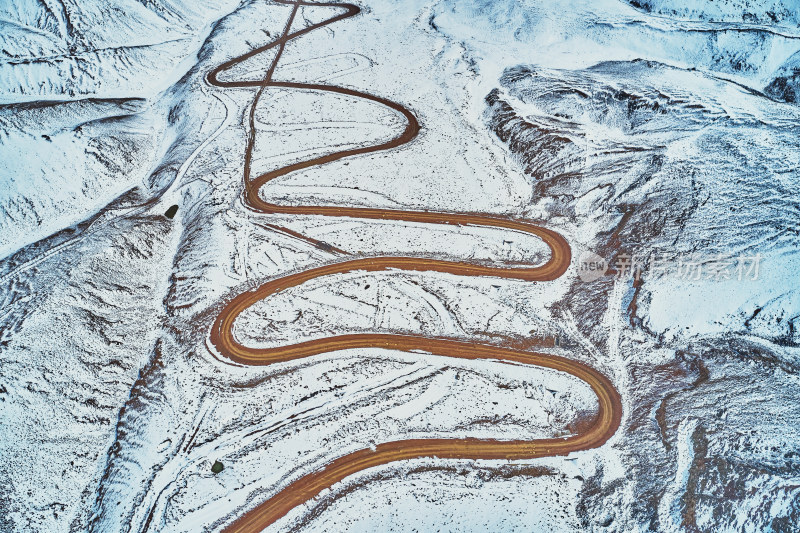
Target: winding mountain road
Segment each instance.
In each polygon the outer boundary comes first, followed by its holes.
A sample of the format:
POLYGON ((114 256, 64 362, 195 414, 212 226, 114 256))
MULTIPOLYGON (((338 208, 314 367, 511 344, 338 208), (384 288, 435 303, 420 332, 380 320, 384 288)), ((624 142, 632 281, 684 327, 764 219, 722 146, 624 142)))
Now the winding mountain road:
POLYGON ((309 2, 302 0, 275 0, 292 8, 282 35, 275 41, 222 64, 209 73, 207 80, 211 85, 222 88, 257 88, 249 115, 249 131, 244 167, 245 203, 254 211, 266 213, 333 216, 421 223, 491 227, 534 235, 543 240, 550 249, 550 259, 544 265, 520 267, 502 266, 412 257, 362 256, 329 264, 269 281, 253 291, 241 294, 227 304, 217 318, 210 333, 210 341, 222 355, 236 362, 248 365, 263 365, 309 357, 322 353, 353 348, 377 348, 410 352, 419 351, 461 359, 483 359, 543 367, 571 374, 589 385, 597 396, 598 410, 592 425, 582 433, 565 438, 529 440, 493 440, 469 438, 408 439, 387 442, 340 457, 319 470, 297 479, 241 516, 224 530, 229 533, 261 531, 291 511, 352 474, 387 463, 423 457, 514 460, 553 456, 599 447, 612 436, 620 425, 622 410, 619 394, 608 378, 588 365, 557 356, 459 340, 395 334, 354 334, 333 336, 274 348, 249 348, 236 341, 233 331, 234 321, 248 307, 274 294, 313 279, 355 271, 383 271, 394 270, 450 273, 463 276, 488 276, 533 281, 555 280, 565 272, 571 262, 571 250, 566 240, 557 233, 522 220, 477 214, 361 208, 339 206, 279 205, 264 200, 259 194, 262 187, 278 177, 345 158, 399 147, 415 138, 420 128, 416 116, 399 104, 361 91, 328 85, 273 81, 273 75, 287 42, 319 28, 356 15, 361 9, 351 4, 309 2), (381 104, 406 117, 406 127, 399 135, 384 143, 341 151, 303 161, 251 178, 251 166, 255 141, 255 110, 265 90, 271 87, 343 94, 381 104), (250 58, 277 46, 277 52, 263 80, 243 81, 219 79, 224 72, 250 58), (342 11, 326 20, 292 32, 292 25, 301 6, 330 7, 342 11))

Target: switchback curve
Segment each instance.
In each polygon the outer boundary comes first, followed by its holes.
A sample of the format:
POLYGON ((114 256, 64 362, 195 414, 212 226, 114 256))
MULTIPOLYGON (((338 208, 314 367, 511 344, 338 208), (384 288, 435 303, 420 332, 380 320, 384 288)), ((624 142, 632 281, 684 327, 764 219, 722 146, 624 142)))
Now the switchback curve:
POLYGON ((249 114, 249 130, 244 163, 244 201, 247 206, 259 213, 315 215, 437 224, 464 225, 499 228, 538 236, 550 248, 550 260, 539 266, 511 267, 412 257, 360 257, 333 263, 274 279, 252 291, 241 294, 227 303, 213 324, 210 334, 211 343, 221 354, 235 362, 248 365, 264 365, 308 357, 322 353, 353 348, 378 348, 405 351, 422 351, 442 356, 466 359, 487 359, 548 368, 571 374, 589 385, 598 398, 598 412, 592 425, 586 431, 569 437, 532 440, 500 440, 465 438, 408 439, 387 442, 340 457, 317 471, 301 477, 239 518, 224 530, 229 533, 261 531, 292 510, 348 476, 369 468, 397 461, 425 457, 457 459, 495 459, 516 460, 560 455, 601 446, 615 433, 620 424, 622 409, 619 395, 609 379, 588 365, 557 356, 459 340, 395 334, 355 334, 334 336, 273 348, 248 348, 234 338, 233 328, 236 318, 248 307, 274 294, 313 279, 356 271, 432 271, 467 276, 490 276, 531 281, 548 281, 561 277, 571 262, 570 246, 560 234, 522 220, 481 214, 399 210, 337 206, 279 205, 264 200, 259 194, 261 188, 272 180, 288 174, 348 157, 396 148, 414 139, 421 128, 412 112, 395 102, 363 92, 329 85, 273 81, 273 75, 287 42, 321 27, 358 14, 361 9, 353 4, 299 0, 274 0, 292 7, 283 35, 271 43, 223 63, 207 75, 208 84, 222 88, 257 88, 249 114), (337 93, 381 104, 406 118, 406 127, 399 135, 383 143, 345 150, 295 163, 251 178, 251 166, 255 141, 255 110, 265 90, 270 87, 337 93), (277 52, 263 80, 220 80, 220 74, 248 59, 277 46, 277 52), (301 6, 331 7, 345 10, 331 18, 292 32, 293 21, 301 6))

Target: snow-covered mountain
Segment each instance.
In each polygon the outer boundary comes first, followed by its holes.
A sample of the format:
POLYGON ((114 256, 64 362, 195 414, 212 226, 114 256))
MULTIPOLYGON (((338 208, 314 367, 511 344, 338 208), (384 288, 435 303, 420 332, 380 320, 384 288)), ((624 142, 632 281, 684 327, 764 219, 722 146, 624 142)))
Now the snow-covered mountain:
MULTIPOLYGON (((588 365, 608 377, 622 398, 622 423, 612 438, 599 448, 531 460, 415 459, 361 471, 291 511, 272 526, 273 531, 796 531, 800 518, 800 323, 800 154, 800 7, 792 0, 643 0, 367 1, 358 15, 292 39, 281 50, 274 80, 339 86, 393 100, 413 112, 422 127, 415 139, 394 149, 345 158, 280 177, 259 194, 282 205, 330 205, 415 211, 483 213, 527 220, 564 235, 572 251, 572 266, 557 280, 530 282, 419 271, 353 272, 309 281, 246 308, 231 329, 245 346, 272 347, 342 334, 373 332, 419 335, 546 352, 588 365)), ((206 77, 215 67, 276 40, 290 21, 293 32, 330 18, 343 9, 319 5, 293 6, 269 0, 17 0, 0 5, 0 453, 0 531, 219 531, 299 478, 348 453, 404 438, 555 439, 581 434, 600 407, 590 386, 571 375, 544 368, 371 348, 350 349, 262 367, 231 363, 208 339, 215 319, 228 301, 277 277, 344 260, 348 254, 434 258, 486 265, 544 263, 550 252, 539 238, 494 228, 255 212, 243 199, 245 160, 255 175, 317 156, 389 142, 407 123, 398 111, 343 93, 275 87, 218 87, 206 77)), ((261 80, 267 75, 278 47, 226 69, 219 80, 261 80)))

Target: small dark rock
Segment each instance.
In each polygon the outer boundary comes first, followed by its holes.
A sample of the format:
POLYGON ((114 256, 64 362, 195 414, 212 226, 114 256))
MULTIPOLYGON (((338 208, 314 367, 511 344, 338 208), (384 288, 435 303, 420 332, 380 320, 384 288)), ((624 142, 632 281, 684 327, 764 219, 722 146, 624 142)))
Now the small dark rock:
POLYGON ((773 98, 789 103, 795 103, 797 100, 796 90, 800 76, 796 73, 794 78, 787 76, 780 76, 776 78, 767 86, 765 88, 764 92, 773 98))

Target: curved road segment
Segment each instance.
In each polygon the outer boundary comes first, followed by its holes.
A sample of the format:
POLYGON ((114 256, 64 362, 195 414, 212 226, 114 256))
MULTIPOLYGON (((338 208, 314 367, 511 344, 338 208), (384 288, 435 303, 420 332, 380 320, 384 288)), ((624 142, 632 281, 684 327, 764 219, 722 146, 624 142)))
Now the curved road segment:
POLYGON ((589 385, 597 396, 599 408, 594 422, 586 431, 570 437, 533 440, 489 440, 469 438, 410 439, 387 442, 340 457, 319 470, 297 479, 270 498, 244 514, 225 529, 227 533, 261 531, 300 505, 352 474, 387 463, 423 457, 455 459, 482 459, 515 460, 561 455, 598 447, 607 441, 619 427, 622 409, 619 395, 608 378, 587 365, 561 357, 451 339, 389 334, 357 334, 333 336, 275 348, 250 348, 238 343, 233 334, 234 321, 249 306, 274 294, 312 279, 355 271, 434 271, 466 276, 489 276, 534 281, 554 280, 565 272, 571 261, 570 245, 559 233, 520 220, 475 214, 322 206, 289 206, 270 203, 259 196, 260 189, 270 181, 284 175, 348 157, 396 148, 414 139, 421 126, 410 111, 395 102, 351 89, 327 85, 273 81, 273 74, 287 42, 321 27, 358 14, 360 10, 356 5, 285 0, 275 0, 293 7, 281 37, 271 43, 224 63, 208 74, 207 79, 212 86, 224 88, 257 88, 249 116, 249 136, 246 148, 244 173, 246 205, 255 211, 265 213, 335 216, 423 223, 493 227, 535 235, 546 243, 551 253, 549 261, 541 266, 509 267, 411 257, 365 257, 337 262, 272 280, 253 291, 239 295, 227 304, 215 321, 210 336, 211 342, 221 354, 236 362, 248 365, 264 365, 308 357, 327 352, 356 348, 377 348, 405 351, 422 351, 442 356, 466 359, 487 359, 548 368, 571 374, 589 385), (250 170, 255 138, 255 110, 264 91, 269 87, 338 93, 381 104, 403 115, 408 123, 403 132, 389 141, 380 144, 346 150, 300 162, 251 178, 250 170), (222 73, 247 59, 277 46, 277 51, 264 80, 240 81, 219 79, 222 73), (344 10, 326 20, 292 32, 292 23, 302 5, 331 7, 344 10))

